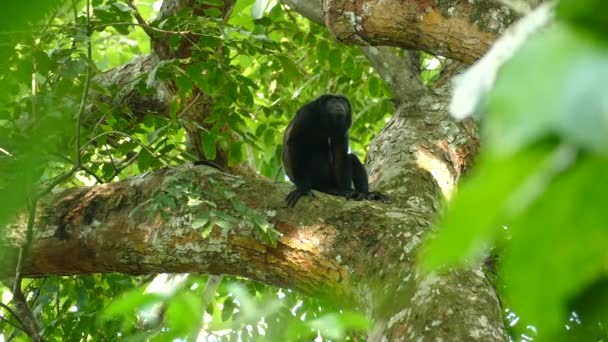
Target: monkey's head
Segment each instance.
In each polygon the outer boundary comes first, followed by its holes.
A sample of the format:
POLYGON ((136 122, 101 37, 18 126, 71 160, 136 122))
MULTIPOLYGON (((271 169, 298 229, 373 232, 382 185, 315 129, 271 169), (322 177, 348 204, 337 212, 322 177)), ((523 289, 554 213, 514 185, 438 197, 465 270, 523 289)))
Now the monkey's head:
POLYGON ((326 123, 331 129, 333 133, 345 133, 350 127, 352 123, 352 116, 351 105, 347 97, 341 95, 325 94, 320 97, 317 100, 324 119, 326 123))

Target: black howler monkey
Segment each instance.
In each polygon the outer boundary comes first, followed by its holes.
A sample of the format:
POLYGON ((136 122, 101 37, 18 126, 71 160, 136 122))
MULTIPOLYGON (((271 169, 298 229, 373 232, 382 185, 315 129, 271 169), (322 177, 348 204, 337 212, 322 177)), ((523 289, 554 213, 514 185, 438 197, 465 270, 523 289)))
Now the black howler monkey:
POLYGON ((286 199, 288 206, 293 207, 302 196, 309 194, 311 189, 334 195, 358 200, 365 199, 376 200, 387 202, 389 197, 377 192, 369 192, 367 172, 357 156, 348 152, 348 131, 352 122, 352 113, 350 101, 344 96, 331 94, 324 94, 300 108, 285 130, 283 142, 282 163, 286 173, 290 180, 296 185, 296 189, 290 192, 286 199))

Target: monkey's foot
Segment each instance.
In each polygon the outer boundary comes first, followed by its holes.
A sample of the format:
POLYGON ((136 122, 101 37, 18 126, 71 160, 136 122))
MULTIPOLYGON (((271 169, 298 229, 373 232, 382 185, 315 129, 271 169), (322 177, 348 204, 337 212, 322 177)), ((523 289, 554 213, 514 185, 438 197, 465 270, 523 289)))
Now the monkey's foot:
POLYGON ((290 207, 294 207, 300 198, 306 195, 310 195, 310 196, 314 197, 314 195, 310 190, 300 189, 296 188, 296 189, 290 192, 286 197, 287 206, 290 207))
POLYGON ((359 201, 367 198, 367 195, 363 193, 351 190, 349 191, 347 191, 344 195, 345 198, 349 200, 354 200, 359 201))
POLYGON ((390 202, 389 197, 379 192, 371 192, 365 195, 366 196, 365 199, 379 201, 383 203, 388 203, 390 202))

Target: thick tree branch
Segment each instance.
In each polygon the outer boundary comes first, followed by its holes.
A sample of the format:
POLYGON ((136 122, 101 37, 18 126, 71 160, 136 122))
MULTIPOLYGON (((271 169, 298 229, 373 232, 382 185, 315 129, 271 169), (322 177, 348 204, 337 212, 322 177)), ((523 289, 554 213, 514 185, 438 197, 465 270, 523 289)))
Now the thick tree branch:
POLYGON ((385 47, 376 47, 370 46, 368 47, 361 47, 361 51, 365 54, 371 64, 386 84, 391 90, 395 102, 399 104, 409 100, 414 102, 428 90, 424 86, 420 77, 420 73, 415 63, 418 63, 409 56, 407 51, 404 55, 400 56, 395 52, 395 48, 385 47))
POLYGON ((364 45, 382 45, 399 46, 407 49, 420 50, 444 56, 467 63, 472 63, 483 55, 497 37, 497 33, 506 27, 511 22, 510 10, 491 2, 451 1, 433 1, 371 0, 324 0, 324 17, 327 28, 338 40, 346 43, 364 45), (500 21, 507 18, 506 22, 500 21))
MULTIPOLYGON (((354 233, 365 229, 365 235, 378 242, 387 231, 396 230, 403 222, 401 218, 385 216, 387 211, 410 217, 413 223, 416 215, 403 210, 377 203, 347 201, 342 198, 319 194, 313 199, 303 199, 295 210, 285 208, 284 198, 289 186, 258 179, 247 179, 223 173, 209 167, 184 165, 176 168, 165 168, 120 182, 65 190, 52 196, 41 203, 35 238, 28 258, 23 267, 23 274, 27 276, 39 276, 110 272, 141 274, 156 272, 197 272, 240 275, 260 281, 317 295, 324 293, 349 298, 349 285, 354 267, 373 252, 359 253, 368 243, 354 233), (257 237, 258 233, 245 216, 238 214, 231 203, 237 198, 267 217, 283 235, 276 248, 264 243, 257 237), (151 219, 147 213, 163 200, 164 193, 174 191, 171 184, 179 179, 194 180, 196 184, 191 193, 184 193, 183 203, 174 210, 165 207, 168 216, 163 219, 156 209, 151 219), (230 228, 215 225, 208 237, 203 237, 200 230, 192 227, 198 215, 218 210, 239 220, 230 228), (211 193, 224 194, 228 189, 235 193, 234 198, 202 197, 204 203, 214 202, 213 206, 203 205, 195 210, 188 210, 187 197, 211 193), (345 223, 354 216, 358 217, 354 223, 345 223), (365 225, 369 221, 375 222, 373 227, 365 225)), ((3 271, 9 259, 5 248, 0 258, 3 271)), ((8 231, 15 232, 26 228, 18 224, 8 231)))

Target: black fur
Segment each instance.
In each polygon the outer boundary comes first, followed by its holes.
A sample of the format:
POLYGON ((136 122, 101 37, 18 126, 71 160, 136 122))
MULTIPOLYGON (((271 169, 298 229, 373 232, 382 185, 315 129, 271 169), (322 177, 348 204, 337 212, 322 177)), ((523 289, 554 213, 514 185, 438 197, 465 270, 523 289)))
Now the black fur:
POLYGON ((289 193, 286 199, 288 206, 293 207, 302 196, 311 194, 310 190, 315 190, 334 195, 358 200, 366 199, 388 202, 387 196, 377 192, 369 192, 367 173, 365 168, 356 155, 348 152, 348 131, 352 122, 352 111, 350 102, 345 96, 329 94, 325 94, 306 104, 299 109, 285 131, 283 142, 282 163, 288 177, 296 185, 296 189, 289 193))

